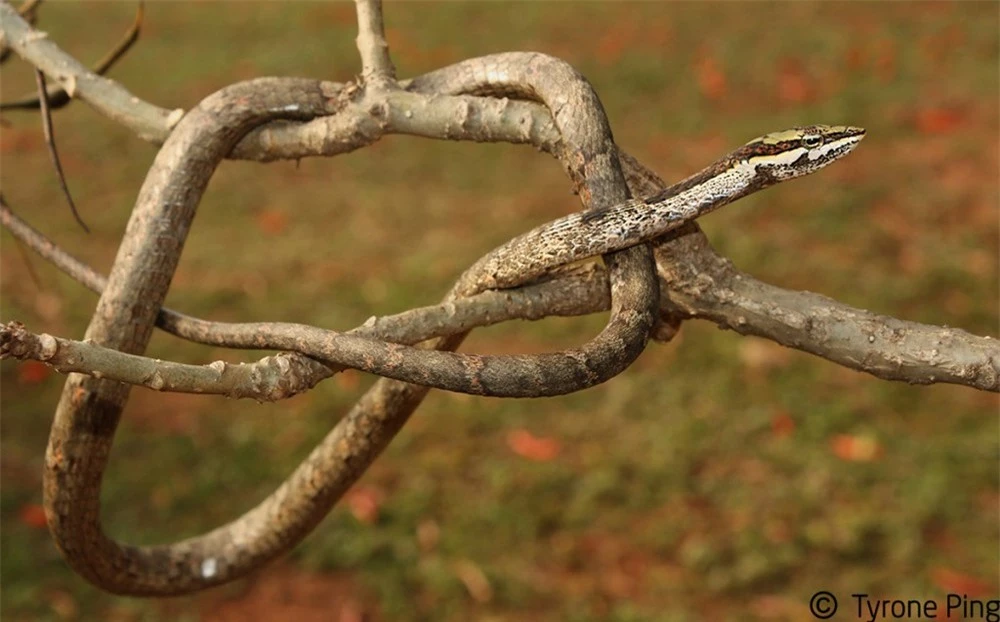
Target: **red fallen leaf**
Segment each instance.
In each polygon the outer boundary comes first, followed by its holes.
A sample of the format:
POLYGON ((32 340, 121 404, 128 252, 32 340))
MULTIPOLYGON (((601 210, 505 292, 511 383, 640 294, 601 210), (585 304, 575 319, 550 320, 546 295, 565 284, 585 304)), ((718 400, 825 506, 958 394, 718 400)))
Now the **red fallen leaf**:
POLYGON ((378 521, 380 507, 384 500, 384 494, 380 491, 374 488, 363 486, 355 486, 346 495, 345 500, 351 512, 358 521, 367 524, 373 524, 378 521))
POLYGON ((339 618, 339 622, 364 622, 366 619, 365 613, 358 603, 351 601, 347 601, 341 608, 339 618))
POLYGON ((36 529, 47 529, 47 522, 43 506, 36 504, 29 503, 21 506, 18 511, 18 518, 26 526, 36 529))
POLYGON ((859 462, 869 462, 876 458, 881 452, 881 447, 875 438, 870 437, 841 434, 833 438, 831 442, 832 451, 839 458, 846 461, 859 462))
POLYGON ((470 596, 478 603, 487 603, 492 600, 494 592, 491 584, 486 576, 480 568, 469 560, 459 560, 454 563, 454 569, 456 574, 460 580, 465 586, 470 596))
POLYGON ((704 97, 711 100, 718 100, 725 96, 727 91, 727 81, 725 75, 718 65, 714 58, 706 54, 695 62, 694 70, 697 83, 704 97))
POLYGON ((277 235, 282 233, 286 230, 288 222, 288 217, 285 212, 277 210, 264 210, 256 214, 256 222, 258 227, 263 233, 271 235, 277 235))
POLYGON ((778 72, 777 91, 778 100, 784 103, 800 104, 813 99, 815 90, 802 64, 796 60, 790 59, 782 62, 778 72))
POLYGON ((896 77, 897 71, 897 53, 895 43, 891 40, 886 39, 878 42, 876 45, 877 53, 875 57, 874 67, 877 75, 884 83, 888 83, 896 77))
POLYGON ((441 537, 441 530, 437 522, 431 519, 428 519, 421 522, 417 527, 417 541, 420 547, 423 552, 430 552, 437 548, 439 542, 441 537))
POLYGON ((951 594, 961 594, 972 598, 990 596, 991 586, 986 582, 966 574, 945 567, 936 567, 931 570, 931 579, 941 589, 951 594))
POLYGON ((786 413, 782 412, 772 417, 771 426, 772 434, 777 438, 785 438, 789 436, 793 433, 796 426, 794 420, 786 413))
POLYGON ((851 71, 856 71, 862 68, 866 63, 866 55, 863 49, 859 45, 854 45, 849 47, 845 55, 847 68, 851 71))
POLYGON ((31 385, 38 384, 44 381, 52 372, 51 368, 46 364, 36 361, 24 361, 18 368, 18 380, 21 385, 31 385))
POLYGON ((0 153, 8 153, 25 154, 37 151, 44 148, 44 143, 41 134, 33 128, 29 130, 17 128, 4 127, 4 139, 0 144, 0 153))
POLYGON ((920 131, 927 134, 938 134, 950 132, 960 125, 964 120, 964 115, 959 111, 953 108, 937 107, 925 108, 917 112, 914 119, 916 128, 920 131))
POLYGON ((526 430, 522 429, 517 429, 510 432, 507 437, 508 447, 519 456, 536 461, 549 461, 555 458, 561 452, 561 443, 557 440, 552 438, 536 437, 526 430))
POLYGON ((45 598, 51 608, 57 615, 59 619, 66 620, 77 619, 79 616, 79 605, 72 595, 66 592, 59 590, 46 590, 45 594, 45 598))
POLYGON ((612 65, 618 62, 621 58, 625 50, 634 39, 634 33, 630 32, 629 28, 621 24, 617 24, 605 30, 602 36, 598 39, 596 47, 598 60, 605 65, 612 65))

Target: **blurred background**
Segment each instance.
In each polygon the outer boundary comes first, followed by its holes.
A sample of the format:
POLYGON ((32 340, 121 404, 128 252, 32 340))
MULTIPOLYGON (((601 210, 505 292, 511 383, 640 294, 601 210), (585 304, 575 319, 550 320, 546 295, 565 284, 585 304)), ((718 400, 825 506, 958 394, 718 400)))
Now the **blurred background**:
MULTIPOLYGON (((879 598, 940 599, 951 592, 981 599, 1000 597, 1000 499, 997 396, 965 388, 889 383, 768 342, 689 321, 671 344, 652 344, 633 367, 607 384, 560 399, 506 401, 433 392, 382 457, 311 536, 285 558, 248 579, 192 597, 145 601, 106 595, 71 573, 50 541, 41 507, 41 476, 47 432, 64 378, 41 365, 3 361, 2 369, 2 612, 5 620, 544 620, 803 620, 812 593, 829 589, 849 611, 851 592, 879 598)), ((746 4, 672 3, 388 4, 385 14, 390 50, 402 78, 470 57, 506 50, 540 50, 566 59, 591 79, 607 109, 618 143, 672 181, 686 176, 761 133, 814 122, 866 126, 869 135, 854 154, 819 174, 752 196, 700 221, 716 248, 748 273, 782 287, 811 290, 881 314, 998 335, 998 24, 996 3, 746 4)), ((269 164, 224 162, 205 196, 167 302, 178 310, 222 321, 284 320, 343 330, 376 316, 436 302, 468 264, 509 237, 580 207, 556 162, 530 148, 393 137, 346 157, 269 164)), ((266 496, 330 429, 373 379, 354 372, 341 374, 304 395, 275 405, 133 390, 104 484, 103 521, 110 535, 128 542, 157 543, 193 536, 234 518, 266 496)), ((359 73, 353 3, 147 3, 141 40, 109 75, 159 107, 187 109, 226 84, 263 75, 293 75, 345 81, 359 73)), ((68 250, 106 273, 155 149, 79 102, 53 114, 66 180, 92 235, 81 232, 59 192, 35 112, 3 115, 0 184, 12 208, 68 250)), ((1 314, 39 332, 81 337, 97 298, 3 235, 1 314)), ((42 7, 40 29, 86 65, 101 57, 130 25, 135 9, 132 3, 51 3, 42 7)), ((509 324, 476 332, 464 349, 477 352, 544 352, 581 343, 600 330, 604 316, 509 324)), ((258 359, 259 355, 188 345, 159 332, 148 354, 196 363, 258 359)), ((33 89, 33 75, 18 58, 3 67, 3 101, 33 89)))

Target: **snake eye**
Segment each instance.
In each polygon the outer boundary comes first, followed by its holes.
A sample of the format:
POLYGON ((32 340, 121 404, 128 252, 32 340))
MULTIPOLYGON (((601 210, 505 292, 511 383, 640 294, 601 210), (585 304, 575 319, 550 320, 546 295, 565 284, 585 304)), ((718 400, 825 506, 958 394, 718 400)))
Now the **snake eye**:
POLYGON ((817 135, 807 135, 802 138, 802 145, 805 147, 810 149, 818 147, 822 144, 823 140, 821 136, 817 135))

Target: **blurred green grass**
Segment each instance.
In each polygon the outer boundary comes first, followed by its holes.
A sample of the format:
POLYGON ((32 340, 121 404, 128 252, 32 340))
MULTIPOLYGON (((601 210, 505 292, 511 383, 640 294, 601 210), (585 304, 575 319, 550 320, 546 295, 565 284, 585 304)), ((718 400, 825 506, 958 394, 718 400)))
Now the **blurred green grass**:
MULTIPOLYGON (((2 365, 1 610, 7 619, 224 619, 229 607, 280 618, 303 600, 304 576, 345 588, 293 611, 300 619, 327 619, 351 598, 383 619, 551 619, 588 620, 805 619, 809 594, 824 588, 842 597, 861 590, 881 597, 936 598, 955 590, 997 598, 1000 561, 997 399, 965 388, 890 384, 766 342, 690 322, 672 344, 651 346, 630 370, 605 385, 557 400, 507 401, 434 393, 356 488, 378 500, 378 519, 370 525, 341 506, 284 562, 246 581, 195 597, 150 602, 104 595, 70 572, 29 512, 41 499, 40 478, 47 430, 63 379, 5 361, 2 365), (529 461, 511 450, 511 433, 522 428, 561 447, 551 461, 529 461), (460 568, 481 570, 493 591, 486 603, 471 597, 460 568), (846 442, 874 443, 872 460, 844 460, 846 442), (283 598, 262 596, 267 584, 282 584, 283 598)), ((997 336, 998 315, 998 32, 995 3, 659 4, 398 4, 385 7, 389 42, 401 77, 476 55, 520 48, 554 53, 580 68, 600 93, 619 143, 669 179, 679 179, 756 134, 810 122, 863 124, 870 134, 855 155, 821 173, 747 199, 702 221, 715 246, 744 270, 777 285, 814 291, 884 314, 997 336)), ((344 157, 275 164, 223 163, 206 194, 168 301, 178 309, 219 320, 291 320, 338 328, 438 299, 464 267, 507 237, 578 207, 556 163, 529 148, 393 138, 344 157)), ((104 522, 114 537, 148 544, 192 536, 238 515, 272 490, 371 382, 350 372, 285 403, 269 405, 133 390, 104 487, 104 522)), ((186 108, 227 83, 263 75, 296 75, 348 81, 358 70, 351 3, 149 3, 141 41, 111 76, 160 106, 186 108)), ((78 230, 55 185, 35 115, 10 113, 0 135, 0 185, 12 206, 63 246, 106 272, 154 150, 78 102, 54 115, 67 180, 93 235, 78 230)), ((33 258, 44 287, 34 285, 16 245, 3 233, 1 314, 42 332, 81 336, 97 298, 33 258)), ((44 31, 85 63, 101 56, 132 19, 130 4, 54 3, 42 9, 44 31)), ((599 330, 603 317, 510 324, 475 332, 468 351, 544 351, 579 343, 599 330)), ((253 359, 255 354, 204 350, 157 334, 150 355, 198 362, 253 359)), ((3 67, 2 97, 9 100, 32 88, 31 75, 16 59, 3 67)))

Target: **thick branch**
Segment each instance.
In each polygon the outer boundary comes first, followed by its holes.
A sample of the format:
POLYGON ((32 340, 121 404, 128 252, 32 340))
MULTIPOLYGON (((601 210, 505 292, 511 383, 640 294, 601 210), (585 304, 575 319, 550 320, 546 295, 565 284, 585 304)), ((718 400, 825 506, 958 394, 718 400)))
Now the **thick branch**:
POLYGON ((303 123, 272 122, 249 133, 231 152, 230 158, 266 161, 343 154, 371 144, 387 134, 400 134, 447 140, 482 142, 503 142, 534 145, 553 154, 562 140, 548 112, 539 114, 540 106, 529 102, 487 97, 457 96, 416 93, 395 90, 381 93, 363 100, 347 102, 339 114, 303 123))
MULTIPOLYGON (((17 9, 18 14, 26 20, 28 24, 33 26, 37 20, 37 9, 42 0, 25 0, 17 9)), ((9 47, 6 43, 3 36, 0 36, 0 65, 8 60, 11 51, 9 47)))
MULTIPOLYGON (((680 243, 694 248, 704 244, 704 237, 689 231, 681 241, 660 242, 656 247, 661 289, 668 294, 660 303, 661 314, 708 320, 741 333, 767 338, 883 379, 904 381, 915 384, 952 383, 995 392, 1000 391, 1000 341, 958 330, 898 320, 842 304, 819 294, 790 291, 768 285, 736 271, 728 261, 720 259, 702 275, 681 274, 692 267, 671 257, 680 243)), ((605 270, 597 265, 536 284, 511 290, 485 292, 471 298, 411 310, 398 314, 374 319, 346 334, 372 337, 399 344, 412 344, 510 320, 581 315, 608 310, 610 303, 605 270)), ((335 359, 337 333, 303 325, 279 323, 234 323, 212 322, 161 309, 156 325, 173 334, 206 345, 255 349, 286 349, 335 359)), ((2 224, 18 238, 86 287, 98 293, 104 288, 105 278, 57 247, 6 210, 1 209, 2 224)), ((289 395, 308 389, 340 368, 329 368, 303 356, 297 365, 309 373, 286 379, 289 395)), ((211 381, 191 386, 191 392, 214 393, 268 400, 275 394, 272 383, 259 384, 260 393, 232 392, 231 385, 211 381)), ((97 365, 88 370, 119 381, 133 382, 128 372, 117 372, 114 365, 97 365)), ((19 358, 45 360, 38 349, 24 352, 19 358)), ((89 372, 85 366, 59 370, 89 372)), ((169 381, 161 390, 171 390, 169 381)))
POLYGON ((975 336, 963 330, 909 322, 854 308, 818 294, 787 290, 766 284, 736 270, 730 262, 712 253, 703 235, 691 235, 678 244, 661 244, 656 249, 661 278, 669 285, 665 291, 674 305, 691 317, 706 319, 742 334, 764 337, 882 379, 908 382, 912 384, 952 383, 995 392, 1000 391, 1000 340, 975 336))
MULTIPOLYGON (((904 322, 844 305, 813 294, 774 287, 738 270, 717 254, 695 224, 659 245, 657 257, 662 279, 661 289, 683 306, 687 315, 707 319, 740 332, 765 337, 881 378, 920 384, 942 382, 959 384, 992 391, 998 390, 995 375, 998 340, 970 335, 963 330, 904 322), (868 341, 871 326, 895 323, 903 324, 912 338, 868 341), (708 274, 720 288, 731 283, 740 286, 737 294, 704 286, 708 274), (845 321, 858 323, 850 332, 842 326, 845 321), (811 329, 803 330, 802 318, 809 318, 811 329)), ((562 143, 545 108, 529 102, 465 96, 431 95, 393 91, 379 96, 371 107, 364 102, 348 102, 339 114, 303 123, 273 122, 244 138, 235 150, 248 154, 271 153, 275 158, 347 152, 378 140, 385 133, 400 132, 432 137, 436 134, 458 140, 503 140, 513 142, 530 142, 548 151, 557 151, 562 143), (379 120, 372 119, 369 110, 379 110, 379 120)), ((657 175, 626 154, 621 155, 632 192, 638 196, 653 195, 665 186, 657 175)), ((573 303, 580 313, 592 312, 603 305, 582 305, 573 303)))
POLYGON ((304 357, 281 353, 250 364, 232 364, 220 360, 207 365, 189 365, 128 354, 91 343, 70 340, 46 334, 33 334, 16 322, 0 325, 0 358, 32 359, 44 362, 63 373, 80 372, 96 378, 106 378, 159 391, 222 395, 233 398, 249 398, 261 401, 275 401, 288 398, 310 388, 309 379, 315 377, 315 363, 304 357))
MULTIPOLYGON (((123 548, 105 537, 96 523, 100 475, 110 444, 86 448, 87 438, 110 439, 124 395, 119 388, 73 379, 68 383, 54 429, 48 457, 47 494, 53 530, 65 537, 59 541, 76 567, 89 578, 101 577, 104 587, 136 593, 162 593, 199 588, 233 578, 286 549, 318 522, 330 505, 356 478, 399 429, 427 390, 383 381, 363 399, 284 485, 269 499, 236 522, 204 536, 167 547, 144 549, 123 548)), ((145 261, 122 269, 110 294, 104 297, 91 329, 104 341, 125 343, 125 349, 140 350, 148 334, 149 322, 158 309, 170 270, 156 273, 154 284, 140 282, 124 271, 146 268, 145 261)), ((706 244, 699 257, 667 256, 667 262, 689 263, 698 275, 702 264, 715 256, 706 244)), ((615 174, 604 176, 607 164, 616 160, 614 153, 602 153, 603 163, 591 177, 585 169, 578 181, 594 179, 613 180, 615 174)), ((148 214, 133 217, 135 227, 156 238, 157 221, 148 214)), ((183 232, 161 231, 160 245, 182 244, 183 232)), ((147 252, 130 232, 123 244, 123 253, 147 252)), ((471 72, 452 70, 459 78, 456 92, 469 92, 471 72)), ((682 269, 670 285, 683 293, 687 278, 682 269)), ((238 136, 224 133, 224 123, 213 140, 236 142, 238 136)), ((368 108, 365 114, 391 118, 382 105, 368 108)), ((204 182, 198 169, 176 174, 175 181, 187 176, 204 182)), ((697 232, 665 244, 686 249, 685 237, 700 237, 697 232)), ((639 184, 655 184, 655 176, 634 175, 639 184)), ((584 197, 606 201, 608 197, 584 188, 584 197)), ((188 195, 176 197, 182 210, 192 209, 188 195)), ((560 144, 560 156, 581 146, 560 144)), ((560 113, 572 116, 574 106, 564 106, 560 113)), ((430 79, 417 87, 435 90, 430 79)), ((556 117, 556 124, 563 128, 568 117, 556 117)), ((579 162, 568 162, 570 171, 579 168, 579 162)), ((668 275, 675 266, 660 266, 668 275)), ((793 304, 805 300, 792 296, 793 304)), ((464 69, 475 68, 473 60, 464 69)), ((697 292, 695 280, 691 292, 697 292)))
MULTIPOLYGON (((253 511, 226 529, 165 547, 124 547, 104 536, 99 520, 100 486, 107 457, 128 389, 119 383, 71 376, 58 407, 49 446, 45 483, 47 517, 56 542, 76 571, 107 590, 132 594, 174 594, 208 587, 245 573, 288 546, 288 538, 273 539, 278 532, 299 532, 315 518, 311 515, 285 514, 277 525, 253 511), (261 531, 261 537, 246 543, 246 530, 261 531), (234 538, 246 545, 234 548, 234 538)), ((139 353, 144 349, 179 257, 196 207, 215 167, 249 129, 277 118, 307 119, 340 111, 344 102, 318 81, 263 79, 231 86, 207 98, 181 122, 160 151, 144 183, 106 287, 87 332, 87 339, 127 353, 139 353)), ((612 298, 611 317, 605 330, 583 348, 533 359, 532 366, 498 370, 496 383, 511 387, 509 395, 531 394, 560 382, 587 387, 619 373, 641 353, 655 319, 658 292, 651 250, 636 248, 609 256, 612 298)), ((548 65, 559 78, 536 86, 574 94, 581 107, 577 115, 564 115, 561 132, 581 139, 577 158, 567 166, 579 170, 586 197, 596 208, 609 207, 628 195, 619 169, 616 179, 599 168, 617 160, 601 107, 586 108, 588 85, 562 62, 534 55, 529 80, 539 79, 548 65)), ((462 369, 463 376, 474 385, 492 381, 492 370, 462 369)), ((446 350, 457 346, 461 336, 434 345, 446 350)), ((405 419, 410 409, 405 407, 397 416, 405 419)), ((462 282, 478 283, 476 274, 462 282)))

